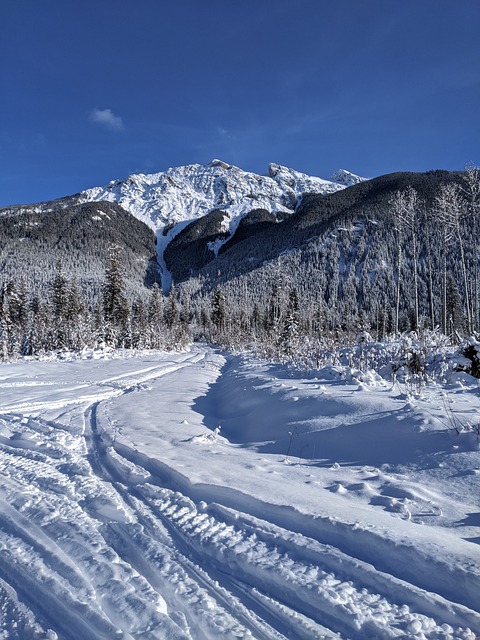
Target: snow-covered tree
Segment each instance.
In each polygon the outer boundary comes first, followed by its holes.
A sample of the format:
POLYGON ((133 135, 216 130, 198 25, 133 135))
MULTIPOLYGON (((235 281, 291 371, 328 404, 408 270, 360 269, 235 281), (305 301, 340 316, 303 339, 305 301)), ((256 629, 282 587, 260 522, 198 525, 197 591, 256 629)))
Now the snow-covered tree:
POLYGON ((289 293, 288 301, 286 311, 283 319, 281 336, 280 341, 280 347, 281 353, 289 358, 293 358, 298 349, 299 345, 298 343, 300 330, 299 321, 299 306, 298 293, 296 288, 292 288, 289 293))
POLYGON ((172 286, 168 295, 164 311, 164 317, 165 323, 167 327, 170 331, 175 330, 179 322, 179 305, 177 297, 177 293, 174 287, 172 286))
POLYGON ((151 290, 147 313, 147 347, 157 349, 161 347, 161 336, 163 329, 163 310, 162 295, 158 284, 154 283, 151 290))
POLYGON ((114 345, 120 345, 123 340, 129 313, 129 307, 125 292, 125 287, 122 264, 118 247, 112 246, 109 250, 109 260, 106 268, 103 292, 104 311, 104 315, 106 326, 106 337, 108 342, 114 345))
POLYGON ((465 196, 470 213, 476 215, 480 214, 480 167, 472 163, 468 163, 465 169, 463 185, 463 192, 465 196))
POLYGON ((214 324, 218 331, 222 331, 225 327, 226 317, 225 298, 223 293, 220 288, 217 287, 214 292, 212 298, 211 320, 213 324, 214 324))
POLYGON ((414 328, 417 329, 419 325, 418 268, 418 243, 417 234, 418 230, 419 204, 417 191, 410 186, 405 189, 397 191, 391 200, 391 211, 397 236, 397 270, 396 295, 395 334, 399 331, 400 298, 401 284, 401 271, 403 266, 404 256, 404 243, 407 239, 410 241, 412 250, 412 265, 414 285, 413 297, 414 299, 414 328))
POLYGON ((463 234, 463 230, 461 224, 462 219, 465 213, 465 203, 461 193, 461 189, 459 185, 455 183, 441 185, 439 193, 436 198, 437 209, 439 216, 439 221, 442 227, 444 244, 443 251, 443 302, 444 332, 447 332, 447 274, 447 248, 452 242, 456 240, 460 254, 460 262, 463 284, 464 305, 466 310, 467 326, 469 332, 472 331, 470 300, 469 288, 464 247, 463 234))

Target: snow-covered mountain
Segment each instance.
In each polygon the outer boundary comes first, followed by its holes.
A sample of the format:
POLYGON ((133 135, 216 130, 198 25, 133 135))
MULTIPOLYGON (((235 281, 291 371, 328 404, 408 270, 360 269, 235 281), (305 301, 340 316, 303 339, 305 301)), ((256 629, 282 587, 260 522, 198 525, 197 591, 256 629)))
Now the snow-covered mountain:
POLYGON ((165 251, 172 240, 190 224, 201 221, 203 235, 212 237, 212 241, 208 243, 208 249, 215 256, 234 235, 241 221, 251 214, 260 210, 278 222, 296 211, 305 194, 324 195, 332 194, 364 180, 344 170, 337 172, 331 181, 308 175, 275 163, 269 164, 267 176, 245 171, 233 165, 215 159, 205 165, 195 164, 170 168, 165 171, 151 174, 133 174, 122 180, 112 180, 105 186, 94 187, 77 194, 48 202, 4 208, 0 211, 0 215, 42 215, 87 203, 102 202, 116 203, 155 232, 157 240, 157 258, 161 273, 164 289, 169 289, 171 278, 164 259, 165 251), (208 215, 213 214, 215 221, 214 225, 208 215))
POLYGON ((280 217, 293 213, 302 197, 306 193, 326 195, 344 189, 347 184, 309 176, 289 168, 273 163, 268 166, 268 175, 261 175, 245 171, 215 158, 206 165, 194 164, 171 168, 163 172, 151 174, 133 174, 124 180, 113 180, 107 186, 88 189, 79 195, 79 202, 104 201, 116 202, 155 231, 157 235, 157 252, 164 288, 168 289, 170 285, 170 276, 164 261, 164 251, 173 238, 190 223, 206 216, 213 211, 221 211, 223 215, 221 226, 222 235, 210 248, 216 255, 225 242, 233 236, 241 220, 253 210, 261 209, 280 217))
POLYGON ((341 169, 332 175, 331 180, 335 183, 342 185, 346 187, 352 186, 368 180, 368 178, 364 178, 348 171, 343 169, 341 169))
POLYGON ((227 215, 226 221, 232 233, 240 219, 254 209, 264 209, 274 214, 293 212, 300 197, 305 193, 327 194, 345 188, 345 182, 338 183, 307 175, 273 163, 269 165, 268 176, 248 172, 219 160, 213 160, 206 165, 194 164, 169 169, 163 172, 151 174, 134 174, 123 180, 113 180, 107 186, 88 189, 80 194, 80 202, 108 200, 117 202, 125 209, 157 231, 176 224, 199 218, 218 208, 227 215))
POLYGON ((116 204, 154 231, 156 236, 157 258, 164 290, 169 289, 173 272, 176 278, 194 263, 194 271, 201 268, 221 251, 233 237, 242 222, 242 239, 248 226, 248 235, 253 237, 262 225, 254 224, 260 221, 278 222, 290 217, 297 209, 307 193, 316 196, 332 195, 365 180, 345 170, 338 171, 330 181, 308 175, 275 163, 269 164, 267 175, 259 175, 215 159, 205 165, 195 164, 170 168, 162 172, 150 174, 133 174, 122 180, 113 180, 103 187, 94 187, 77 194, 48 202, 10 207, 0 210, 0 216, 42 216, 53 214, 59 210, 66 211, 75 206, 100 202, 116 204), (189 234, 177 242, 178 247, 172 248, 172 243, 188 226, 189 234), (185 263, 180 270, 178 262, 180 258, 185 263), (174 268, 172 253, 176 255, 174 268))

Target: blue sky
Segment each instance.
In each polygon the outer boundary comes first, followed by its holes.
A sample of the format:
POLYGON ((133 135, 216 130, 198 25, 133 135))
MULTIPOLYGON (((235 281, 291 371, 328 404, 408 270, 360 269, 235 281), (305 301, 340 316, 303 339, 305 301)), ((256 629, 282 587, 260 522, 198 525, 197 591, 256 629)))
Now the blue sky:
POLYGON ((40 201, 70 194, 137 172, 156 172, 174 166, 219 158, 251 171, 265 174, 270 161, 326 178, 341 167, 367 177, 400 170, 461 169, 469 161, 480 164, 480 4, 479 0, 173 0, 1 0, 0 5, 0 206, 40 201))

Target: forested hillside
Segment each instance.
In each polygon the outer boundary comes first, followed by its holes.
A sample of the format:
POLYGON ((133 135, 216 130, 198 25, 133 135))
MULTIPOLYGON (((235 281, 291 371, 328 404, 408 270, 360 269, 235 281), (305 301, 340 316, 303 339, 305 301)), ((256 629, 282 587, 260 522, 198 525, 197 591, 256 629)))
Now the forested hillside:
POLYGON ((149 228, 115 203, 102 202, 77 205, 73 198, 38 205, 13 207, 0 211, 0 349, 4 358, 20 355, 28 355, 51 349, 67 347, 80 348, 87 344, 108 339, 125 343, 132 304, 142 305, 151 295, 151 288, 157 278, 157 266, 154 234, 149 228), (114 300, 107 301, 113 294, 114 300))
MULTIPOLYGON (((225 308, 240 316, 255 317, 258 332, 288 316, 288 307, 298 300, 296 320, 302 331, 312 332, 373 330, 381 335, 393 331, 440 327, 445 333, 471 331, 479 322, 479 253, 478 170, 471 170, 464 174, 435 171, 423 174, 406 173, 394 174, 367 181, 330 195, 305 195, 297 211, 280 223, 271 220, 266 212, 254 212, 251 219, 245 218, 236 235, 222 248, 216 258, 211 253, 195 277, 187 277, 181 266, 179 247, 190 229, 185 229, 166 252, 167 263, 184 281, 179 288, 190 298, 208 299, 215 288, 221 292, 225 308)), ((196 244, 206 253, 197 237, 196 244)))
POLYGON ((225 225, 225 212, 217 207, 171 234, 163 258, 173 277, 174 287, 163 295, 154 283, 159 275, 153 231, 116 203, 106 201, 78 204, 78 195, 49 203, 5 209, 0 212, 1 341, 3 358, 55 348, 77 348, 100 341, 113 346, 140 347, 175 346, 191 339, 205 339, 239 347, 255 345, 266 352, 284 357, 313 352, 323 339, 349 340, 363 330, 379 338, 391 333, 437 328, 447 335, 457 337, 473 333, 480 325, 479 231, 480 171, 472 166, 464 172, 397 173, 361 182, 330 194, 303 194, 295 212, 279 215, 258 207, 243 215, 234 229, 225 225))
POLYGON ((155 277, 156 253, 153 233, 144 225, 115 203, 102 202, 77 205, 62 201, 51 204, 52 209, 38 210, 36 206, 12 208, 0 211, 0 266, 1 280, 18 284, 22 280, 27 288, 42 294, 50 288, 55 276, 56 267, 59 262, 65 275, 74 280, 81 291, 87 295, 97 293, 108 259, 109 246, 117 246, 121 253, 126 285, 130 295, 136 293, 140 285, 151 286, 155 277))

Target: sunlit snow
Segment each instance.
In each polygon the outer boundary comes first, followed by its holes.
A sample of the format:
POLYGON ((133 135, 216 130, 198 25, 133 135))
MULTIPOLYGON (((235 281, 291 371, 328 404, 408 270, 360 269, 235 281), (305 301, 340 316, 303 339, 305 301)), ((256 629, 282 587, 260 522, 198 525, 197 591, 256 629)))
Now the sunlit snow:
POLYGON ((228 234, 223 240, 219 240, 210 248, 216 255, 221 247, 234 233, 241 219, 254 209, 264 209, 276 215, 293 212, 303 193, 331 193, 346 188, 345 178, 339 175, 341 184, 308 175, 273 163, 269 165, 269 174, 264 176, 244 171, 237 167, 215 159, 205 165, 195 164, 171 168, 163 172, 151 174, 133 174, 124 180, 114 180, 104 187, 94 187, 79 194, 79 202, 102 201, 118 202, 121 206, 156 232, 158 260, 162 276, 163 289, 167 292, 171 284, 171 277, 164 262, 163 253, 166 246, 187 224, 215 210, 221 210, 225 215, 225 230, 228 234))
POLYGON ((429 383, 418 395, 367 370, 361 376, 333 366, 308 374, 196 345, 182 354, 148 353, 124 358, 86 351, 81 360, 20 362, 0 365, 0 638, 151 638, 200 639, 233 638, 474 639, 480 632, 480 454, 475 430, 457 434, 449 422, 449 414, 461 421, 478 421, 480 405, 478 381, 464 374, 452 374, 444 385, 429 383))

